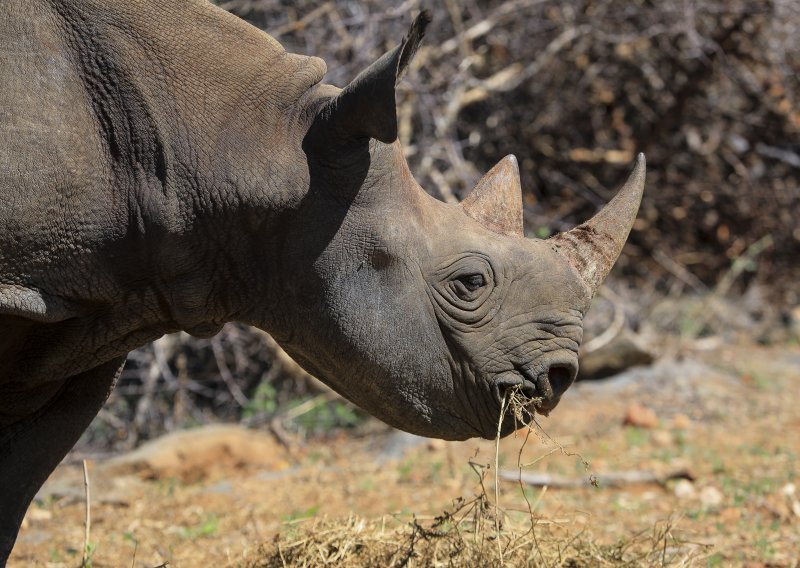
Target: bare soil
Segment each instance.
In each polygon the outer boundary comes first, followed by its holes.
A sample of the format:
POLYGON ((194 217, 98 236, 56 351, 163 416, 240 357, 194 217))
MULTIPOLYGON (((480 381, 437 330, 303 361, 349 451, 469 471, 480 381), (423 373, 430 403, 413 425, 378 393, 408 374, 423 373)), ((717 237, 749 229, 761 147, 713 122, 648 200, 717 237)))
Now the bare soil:
MULTIPOLYGON (((552 416, 539 421, 545 433, 525 438, 524 431, 499 443, 499 469, 519 471, 518 464, 536 462, 522 470, 589 481, 591 474, 601 479, 598 488, 588 483, 578 488, 522 487, 518 481, 499 481, 499 524, 494 523, 495 441, 440 442, 415 438, 375 424, 371 433, 357 438, 345 435, 288 449, 268 434, 227 427, 207 427, 159 441, 124 457, 91 462, 91 566, 174 566, 389 565, 474 565, 476 556, 468 556, 467 542, 489 543, 482 558, 490 564, 519 565, 586 565, 799 566, 800 558, 800 347, 722 346, 703 340, 661 349, 671 353, 650 366, 633 369, 610 380, 575 385, 552 416), (477 495, 487 503, 486 523, 455 547, 423 553, 414 543, 434 542, 434 517, 454 508, 456 498, 473 499, 477 495), (612 487, 602 482, 604 474, 632 470, 664 474, 687 470, 692 478, 612 487), (381 557, 370 553, 378 544, 390 551, 381 557), (528 535, 528 540, 506 538, 510 531, 528 535), (498 527, 505 533, 496 549, 498 527)), ((29 511, 9 566, 79 566, 84 542, 85 499, 82 467, 72 457, 55 472, 29 511)))

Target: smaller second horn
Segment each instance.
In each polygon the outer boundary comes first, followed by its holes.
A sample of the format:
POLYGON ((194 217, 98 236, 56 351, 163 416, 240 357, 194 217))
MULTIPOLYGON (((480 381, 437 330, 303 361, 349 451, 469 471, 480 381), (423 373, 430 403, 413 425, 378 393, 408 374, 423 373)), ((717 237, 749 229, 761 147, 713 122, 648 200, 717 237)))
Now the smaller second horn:
POLYGON ((483 177, 461 203, 464 212, 487 228, 499 234, 524 238, 523 221, 522 196, 521 185, 517 160, 514 155, 509 155, 504 158, 489 171, 483 177))

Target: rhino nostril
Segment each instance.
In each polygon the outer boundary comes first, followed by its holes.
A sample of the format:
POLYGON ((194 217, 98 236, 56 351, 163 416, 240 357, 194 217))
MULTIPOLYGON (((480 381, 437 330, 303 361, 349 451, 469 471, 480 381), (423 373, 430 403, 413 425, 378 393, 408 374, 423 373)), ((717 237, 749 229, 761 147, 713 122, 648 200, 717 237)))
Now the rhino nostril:
POLYGON ((520 391, 523 396, 528 399, 533 399, 540 395, 537 388, 534 383, 532 383, 529 381, 524 381, 520 388, 520 391))
POLYGON ((555 365, 548 369, 548 379, 552 390, 555 396, 559 397, 564 393, 574 380, 576 372, 571 366, 555 365))

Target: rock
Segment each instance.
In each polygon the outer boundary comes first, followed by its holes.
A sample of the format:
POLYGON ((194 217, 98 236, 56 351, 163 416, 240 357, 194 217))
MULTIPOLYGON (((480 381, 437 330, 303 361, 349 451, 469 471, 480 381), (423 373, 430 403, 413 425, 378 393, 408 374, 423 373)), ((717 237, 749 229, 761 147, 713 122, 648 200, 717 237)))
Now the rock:
MULTIPOLYGON (((389 460, 399 459, 412 449, 422 445, 426 445, 431 442, 429 439, 419 436, 398 430, 394 430, 388 436, 380 438, 380 446, 378 450, 376 458, 379 464, 389 460)), ((428 446, 431 450, 433 447, 428 446)))
POLYGON ((672 433, 666 430, 657 430, 652 433, 651 438, 652 443, 659 447, 667 447, 673 444, 674 440, 672 433))
POLYGON ((693 483, 686 479, 681 479, 676 482, 674 487, 673 492, 676 497, 680 499, 690 499, 694 497, 696 493, 696 491, 693 483))
POLYGON ((23 519, 21 528, 26 530, 30 528, 32 524, 34 524, 40 521, 47 521, 52 519, 53 515, 50 510, 40 508, 32 505, 28 510, 23 519))
POLYGON ((31 507, 26 516, 32 521, 39 521, 48 520, 52 519, 53 514, 52 511, 46 509, 42 509, 35 507, 31 507))
POLYGON ((631 332, 623 331, 608 343, 593 351, 581 353, 578 380, 593 380, 605 378, 618 374, 632 366, 647 365, 653 362, 655 358, 653 354, 641 345, 641 341, 636 338, 631 332))
POLYGON ((655 412, 651 409, 637 403, 633 403, 627 408, 623 424, 627 426, 632 426, 649 429, 657 426, 659 421, 655 412))
POLYGON ((780 492, 788 504, 791 511, 794 516, 800 518, 800 501, 796 496, 796 487, 794 483, 787 483, 781 488, 780 492))
POLYGON ((230 470, 251 467, 262 469, 276 470, 288 467, 283 448, 271 436, 234 425, 209 425, 193 429, 175 432, 149 442, 132 452, 109 460, 102 467, 116 475, 135 474, 148 479, 161 479, 176 478, 185 482, 199 481, 230 470))
POLYGON ((728 524, 732 524, 738 522, 742 515, 742 509, 734 507, 728 507, 719 512, 719 520, 724 523, 728 524))
POLYGON ((707 486, 702 489, 699 496, 701 504, 706 508, 715 508, 722 504, 724 496, 720 490, 712 486, 707 486))
POLYGON ((789 311, 788 320, 788 325, 791 336, 791 338, 795 340, 800 341, 800 306, 795 306, 789 311))

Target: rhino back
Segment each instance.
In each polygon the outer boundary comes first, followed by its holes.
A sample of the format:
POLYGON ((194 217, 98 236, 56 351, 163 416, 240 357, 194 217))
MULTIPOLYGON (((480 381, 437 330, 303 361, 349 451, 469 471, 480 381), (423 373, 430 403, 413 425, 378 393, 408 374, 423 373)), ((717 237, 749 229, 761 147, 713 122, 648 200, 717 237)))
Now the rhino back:
MULTIPOLYGON (((268 186, 298 157, 280 149, 300 142, 292 140, 303 95, 319 82, 326 68, 320 59, 287 54, 273 38, 201 0, 176 3, 147 0, 55 1, 9 0, 0 17, 0 73, 5 87, 0 93, 0 192, 4 204, 0 212, 0 275, 4 284, 24 276, 26 260, 52 268, 50 260, 69 257, 124 235, 129 220, 163 226, 165 231, 177 232, 194 219, 197 207, 224 207, 230 204, 218 201, 243 198, 242 192, 265 191, 279 194, 285 188, 268 186), (219 195, 238 191, 239 196, 219 195)), ((268 194, 264 199, 279 202, 286 196, 268 194)))
MULTIPOLYGON (((52 347, 51 368, 66 356, 77 361, 87 358, 94 364, 117 356, 171 329, 184 328, 185 318, 208 312, 206 282, 180 280, 182 274, 199 273, 197 263, 204 259, 204 245, 222 217, 246 221, 241 212, 256 213, 260 223, 303 199, 305 167, 300 143, 309 119, 306 104, 326 70, 318 58, 289 54, 266 34, 202 0, 167 2, 152 0, 5 0, 0 15, 0 264, 0 326, 17 316, 49 325, 25 332, 52 347), (197 290, 178 308, 166 283, 171 277, 184 290, 197 290)), ((7 339, 0 352, 18 351, 7 339)), ((227 235, 217 233, 213 240, 224 241, 227 235)))

